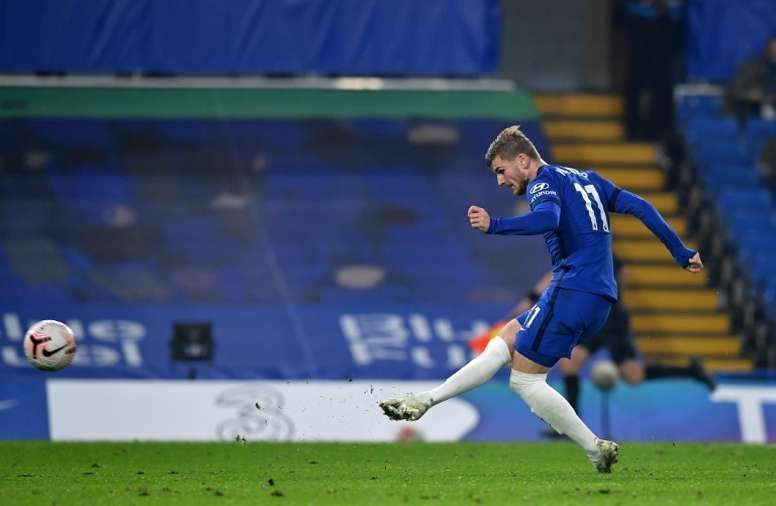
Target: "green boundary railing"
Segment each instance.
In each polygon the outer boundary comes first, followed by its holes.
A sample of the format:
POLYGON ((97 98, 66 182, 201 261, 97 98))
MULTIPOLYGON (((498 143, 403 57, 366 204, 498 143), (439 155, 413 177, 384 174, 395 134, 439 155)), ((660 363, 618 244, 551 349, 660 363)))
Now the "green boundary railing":
POLYGON ((538 119, 538 113, 531 95, 524 91, 431 91, 401 90, 363 91, 339 90, 203 89, 193 88, 179 89, 165 88, 33 87, 1 86, 0 91, 0 118, 108 118, 113 117, 132 118, 297 118, 412 117, 439 118, 486 118, 532 120, 538 119))

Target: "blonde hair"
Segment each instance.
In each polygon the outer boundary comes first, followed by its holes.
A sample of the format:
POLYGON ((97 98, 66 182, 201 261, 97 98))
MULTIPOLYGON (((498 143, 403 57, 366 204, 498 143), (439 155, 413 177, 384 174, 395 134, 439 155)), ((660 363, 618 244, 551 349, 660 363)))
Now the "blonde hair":
POLYGON ((518 155, 522 153, 535 160, 539 160, 540 156, 536 148, 532 142, 520 129, 520 125, 513 125, 501 131, 490 145, 484 158, 489 169, 494 159, 498 156, 505 160, 514 160, 518 155))

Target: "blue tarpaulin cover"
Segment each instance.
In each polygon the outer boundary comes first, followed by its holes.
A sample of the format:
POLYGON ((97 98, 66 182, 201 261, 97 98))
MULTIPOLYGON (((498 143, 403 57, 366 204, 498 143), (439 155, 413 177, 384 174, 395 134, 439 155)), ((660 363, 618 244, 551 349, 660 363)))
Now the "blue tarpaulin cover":
POLYGON ((732 2, 728 0, 693 0, 689 2, 688 17, 687 62, 688 77, 692 80, 726 82, 744 62, 763 53, 766 42, 769 37, 776 35, 776 2, 772 0, 751 0, 732 2))
POLYGON ((16 72, 45 71, 94 72, 137 71, 180 73, 242 73, 386 75, 476 75, 496 71, 500 38, 499 2, 495 0, 394 0, 233 0, 226 2, 203 0, 94 0, 87 2, 72 0, 0 0, 0 70, 16 72))

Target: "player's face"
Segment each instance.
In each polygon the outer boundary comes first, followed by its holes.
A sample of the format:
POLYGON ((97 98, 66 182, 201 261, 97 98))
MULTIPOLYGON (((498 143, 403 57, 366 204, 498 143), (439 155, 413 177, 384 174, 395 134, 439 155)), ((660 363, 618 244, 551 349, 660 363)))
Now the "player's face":
POLYGON ((527 155, 521 153, 513 160, 506 160, 497 155, 491 164, 491 168, 497 177, 497 182, 500 187, 508 187, 514 195, 520 196, 525 194, 528 182, 528 178, 527 169, 529 165, 529 160, 527 155))

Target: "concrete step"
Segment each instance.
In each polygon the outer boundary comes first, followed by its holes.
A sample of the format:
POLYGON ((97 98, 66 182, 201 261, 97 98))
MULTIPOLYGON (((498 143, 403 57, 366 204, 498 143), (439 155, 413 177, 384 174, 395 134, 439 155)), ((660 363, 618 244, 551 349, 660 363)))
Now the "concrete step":
POLYGON ((594 167, 606 164, 637 164, 654 165, 657 161, 657 155, 655 145, 647 143, 636 143, 624 142, 599 144, 558 142, 552 144, 552 152, 553 158, 562 164, 579 167, 594 167))
POLYGON ((623 105, 622 98, 616 95, 594 94, 564 94, 562 95, 540 95, 535 97, 535 102, 539 111, 542 116, 586 117, 609 118, 623 116, 623 105))
MULTIPOLYGON (((640 261, 647 262, 656 262, 676 265, 674 260, 670 253, 662 243, 658 239, 653 237, 651 240, 638 240, 618 239, 614 241, 613 248, 615 255, 625 262, 636 262, 640 261)), ((691 242, 685 241, 686 245, 692 249, 696 246, 691 242)), ((681 269, 677 264, 677 270, 681 269)))
POLYGON ((659 191, 665 187, 666 182, 664 173, 656 168, 640 168, 636 169, 626 168, 594 168, 595 172, 616 184, 619 187, 635 191, 644 190, 659 191))
POLYGON ((549 120, 543 121, 543 126, 545 133, 549 140, 553 143, 561 141, 573 140, 587 142, 591 141, 595 142, 608 141, 621 141, 624 137, 624 128, 619 122, 611 121, 569 120, 549 120))
POLYGON ((631 288, 623 291, 623 299, 629 308, 636 310, 698 310, 715 311, 717 307, 717 294, 711 290, 651 289, 631 288))
POLYGON ((637 339, 639 348, 643 353, 690 357, 695 356, 712 356, 716 358, 737 358, 741 346, 741 342, 738 337, 733 336, 717 337, 710 337, 706 336, 696 337, 676 336, 678 337, 642 337, 637 339))
MULTIPOLYGON (((752 364, 750 360, 742 358, 705 358, 704 362, 707 369, 712 373, 735 372, 747 372, 752 370, 752 364)), ((649 354, 645 354, 647 363, 655 363, 667 365, 687 365, 687 358, 683 357, 675 357, 649 354)))
POLYGON ((638 194, 653 204, 656 208, 664 217, 678 213, 679 209, 679 203, 676 194, 669 192, 638 192, 638 194))
MULTIPOLYGON (((646 238, 653 237, 652 232, 638 219, 628 215, 610 214, 610 229, 616 238, 626 237, 631 238, 646 238)), ((686 221, 680 217, 666 218, 666 220, 671 228, 680 236, 684 236, 687 230, 686 221)))
POLYGON ((660 266, 628 265, 627 270, 627 278, 630 285, 657 287, 661 286, 666 287, 703 287, 707 285, 708 280, 706 270, 696 274, 690 273, 682 269, 674 263, 669 266, 660 266))
POLYGON ((730 333, 730 320, 727 314, 713 313, 698 315, 657 313, 655 314, 635 314, 631 316, 632 330, 641 337, 645 337, 651 334, 663 334, 706 333, 730 333))

